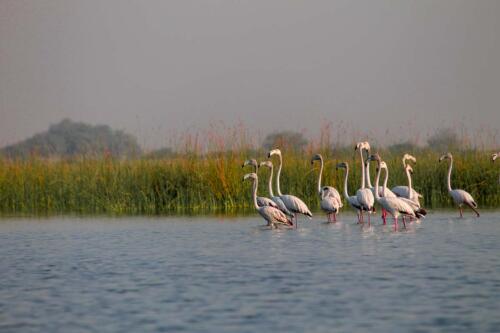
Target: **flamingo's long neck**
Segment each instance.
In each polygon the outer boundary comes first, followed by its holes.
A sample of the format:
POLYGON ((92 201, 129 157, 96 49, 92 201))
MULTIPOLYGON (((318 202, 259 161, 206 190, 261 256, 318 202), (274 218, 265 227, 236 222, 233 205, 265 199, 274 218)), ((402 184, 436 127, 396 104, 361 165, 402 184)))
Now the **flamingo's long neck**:
MULTIPOLYGON (((388 179, 388 173, 389 175, 388 168, 384 168, 385 170, 385 174, 384 183, 383 187, 382 194, 385 198, 386 195, 386 191, 388 179)), ((374 192, 378 192, 378 185, 377 187, 377 191, 374 192)))
POLYGON ((344 180, 344 195, 347 199, 349 196, 348 191, 348 187, 347 182, 348 184, 348 178, 349 170, 348 166, 346 166, 346 170, 344 180))
POLYGON ((448 171, 447 182, 448 192, 452 191, 451 184, 451 175, 453 163, 453 159, 451 156, 450 161, 450 163, 448 171))
POLYGON ((412 191, 413 193, 412 186, 412 180, 410 172, 407 168, 406 171, 406 172, 408 180, 408 186, 409 196, 410 200, 414 199, 412 197, 412 191))
POLYGON ((273 166, 271 166, 270 169, 270 174, 268 184, 269 193, 271 197, 274 197, 272 185, 273 173, 273 166))
POLYGON ((361 161, 361 173, 362 177, 361 188, 365 188, 365 169, 363 155, 362 149, 361 148, 359 149, 361 161))
POLYGON ((282 166, 282 157, 280 153, 279 155, 279 166, 278 168, 276 180, 277 184, 277 192, 279 196, 283 196, 282 195, 280 188, 280 177, 282 166))
POLYGON ((323 160, 321 157, 320 162, 320 170, 318 180, 318 193, 321 199, 322 190, 321 192, 321 184, 323 168, 323 160))
POLYGON ((370 163, 367 161, 365 165, 365 171, 367 187, 371 189, 373 187, 371 183, 370 174, 370 163))
POLYGON ((259 207, 257 201, 257 192, 258 180, 256 179, 254 179, 253 184, 253 193, 252 197, 254 205, 254 206, 258 211, 259 207))
POLYGON ((374 191, 375 197, 375 198, 378 202, 380 199, 379 191, 378 190, 379 186, 380 178, 381 169, 379 165, 377 172, 375 182, 375 188, 378 189, 374 191))

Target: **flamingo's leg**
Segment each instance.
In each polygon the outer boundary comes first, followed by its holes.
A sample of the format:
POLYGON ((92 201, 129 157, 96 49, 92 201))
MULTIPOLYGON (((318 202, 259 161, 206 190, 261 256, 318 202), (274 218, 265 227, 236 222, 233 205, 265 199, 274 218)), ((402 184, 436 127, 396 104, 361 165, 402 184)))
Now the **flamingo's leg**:
POLYGON ((463 218, 463 213, 462 206, 459 206, 460 217, 463 218))

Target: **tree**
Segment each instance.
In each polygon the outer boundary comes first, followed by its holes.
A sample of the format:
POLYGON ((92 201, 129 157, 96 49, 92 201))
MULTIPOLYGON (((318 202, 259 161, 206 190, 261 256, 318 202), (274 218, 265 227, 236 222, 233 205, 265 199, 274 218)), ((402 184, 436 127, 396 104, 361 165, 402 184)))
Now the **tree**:
POLYGON ((99 155, 108 154, 115 157, 122 156, 135 156, 141 154, 141 150, 135 137, 122 131, 112 130, 108 125, 99 125, 95 126, 79 122, 74 122, 68 119, 65 119, 60 122, 49 127, 48 131, 37 134, 30 138, 19 143, 5 147, 0 152, 2 154, 9 157, 27 157, 33 154, 44 157, 86 155, 99 155))
POLYGON ((458 137, 456 133, 453 129, 449 128, 445 128, 443 129, 438 129, 427 141, 429 148, 441 152, 452 150, 456 150, 459 146, 459 142, 458 137))
POLYGON ((263 147, 267 150, 278 148, 284 150, 291 150, 298 151, 303 150, 308 143, 308 140, 304 137, 302 133, 290 131, 283 131, 281 132, 273 133, 266 136, 263 143, 263 147))
POLYGON ((393 153, 398 153, 396 154, 410 152, 414 152, 419 149, 418 148, 415 144, 410 141, 407 141, 399 143, 393 144, 388 147, 388 150, 392 152, 393 153))

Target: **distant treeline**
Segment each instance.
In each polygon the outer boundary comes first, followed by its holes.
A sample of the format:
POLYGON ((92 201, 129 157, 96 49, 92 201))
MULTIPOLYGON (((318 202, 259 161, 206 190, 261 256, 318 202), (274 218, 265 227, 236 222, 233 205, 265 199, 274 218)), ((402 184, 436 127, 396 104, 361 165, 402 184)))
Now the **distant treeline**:
POLYGON ((86 156, 99 156, 108 155, 116 157, 121 156, 132 157, 141 155, 142 151, 135 137, 122 131, 112 130, 108 125, 97 125, 95 126, 79 122, 74 122, 68 119, 64 119, 59 123, 50 126, 48 131, 37 134, 30 138, 19 143, 7 146, 0 150, 0 155, 9 158, 28 158, 33 156, 42 157, 68 157, 85 155, 86 156))
MULTIPOLYGON (((266 159, 266 150, 206 154, 202 156, 194 154, 162 159, 143 158, 139 159, 118 159, 111 157, 96 158, 77 157, 69 159, 48 159, 32 158, 24 160, 0 159, 0 212, 6 214, 50 214, 54 213, 109 214, 160 214, 214 211, 234 212, 251 208, 250 184, 241 182, 243 175, 253 170, 240 167, 246 158, 266 159)), ((318 166, 312 167, 310 162, 311 154, 321 152, 325 158, 324 184, 331 185, 342 191, 344 171, 335 171, 335 165, 343 160, 350 164, 349 191, 352 195, 360 187, 360 167, 359 156, 351 149, 333 153, 325 150, 297 152, 289 151, 283 153, 284 164, 281 191, 299 196, 314 210, 319 206, 316 190, 318 166)), ((470 150, 454 153, 453 187, 466 189, 474 196, 480 207, 500 207, 500 187, 498 183, 500 165, 491 162, 487 152, 470 150)), ((408 151, 417 157, 417 163, 414 167, 413 187, 424 195, 423 204, 427 207, 453 207, 446 188, 447 163, 438 163, 439 154, 431 150, 420 150, 416 152, 408 151)), ((388 162, 390 175, 389 187, 407 184, 401 160, 401 154, 379 149, 382 158, 388 162)), ((262 168, 259 172, 259 195, 267 195, 267 184, 269 170, 262 168)), ((350 211, 346 204, 342 210, 350 211)), ((375 172, 372 165, 372 179, 375 172)))
MULTIPOLYGON (((302 152, 321 149, 335 153, 350 150, 355 140, 345 142, 345 138, 352 136, 360 140, 360 136, 349 133, 341 126, 335 129, 329 124, 322 127, 316 138, 306 138, 303 133, 291 131, 282 131, 268 134, 261 142, 252 135, 242 126, 231 128, 213 128, 209 131, 201 131, 197 133, 186 133, 170 146, 147 152, 139 146, 137 137, 119 130, 114 130, 106 125, 90 125, 65 119, 60 122, 50 126, 48 130, 23 141, 0 149, 0 157, 11 159, 84 157, 91 158, 111 157, 118 158, 150 158, 154 159, 175 158, 187 155, 208 155, 221 152, 236 151, 257 152, 261 149, 269 149, 279 147, 285 151, 302 152)), ((426 145, 418 145, 410 140, 398 142, 385 147, 388 151, 395 153, 431 150, 438 152, 478 149, 471 142, 470 137, 463 136, 459 137, 456 131, 450 128, 443 128, 426 138, 426 145)), ((494 133, 477 133, 474 137, 487 137, 489 142, 496 142, 494 133)), ((378 146, 372 140, 372 147, 378 146)), ((370 139, 363 137, 363 142, 370 139)))

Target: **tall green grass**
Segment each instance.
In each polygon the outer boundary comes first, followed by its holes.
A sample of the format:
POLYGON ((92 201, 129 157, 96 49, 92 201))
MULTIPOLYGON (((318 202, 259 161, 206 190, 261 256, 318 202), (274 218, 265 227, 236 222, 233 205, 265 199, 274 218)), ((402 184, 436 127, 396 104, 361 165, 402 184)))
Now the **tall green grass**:
MULTIPOLYGON (((82 157, 69 160, 45 160, 34 158, 24 161, 0 160, 0 214, 44 214, 63 213, 96 214, 160 214, 217 211, 232 212, 251 209, 251 183, 242 183, 242 176, 252 170, 241 167, 243 161, 251 157, 261 160, 265 159, 266 151, 251 151, 244 148, 227 152, 204 154, 186 153, 174 158, 161 160, 153 159, 120 160, 107 158, 91 159, 82 157)), ((314 211, 319 205, 316 193, 318 165, 311 167, 310 160, 313 153, 321 152, 325 159, 324 184, 335 186, 342 193, 344 170, 335 171, 335 165, 343 160, 350 164, 349 191, 352 195, 360 185, 360 167, 359 156, 349 149, 332 154, 328 151, 314 151, 309 148, 307 152, 283 152, 284 163, 281 180, 282 192, 300 196, 314 211)), ((468 190, 481 207, 500 207, 500 187, 498 180, 500 165, 492 163, 487 152, 471 150, 454 154, 454 170, 452 176, 452 187, 468 190)), ((452 203, 446 190, 447 162, 438 163, 439 154, 429 150, 414 153, 418 160, 414 168, 413 182, 414 188, 424 195, 423 204, 427 207, 451 207, 452 203)), ((389 187, 407 184, 401 161, 401 155, 381 150, 380 154, 390 167, 389 187)), ((259 195, 267 195, 268 169, 263 168, 259 173, 259 195)), ((373 179, 376 168, 372 165, 371 174, 373 179)), ((274 158, 275 168, 278 162, 274 158)))

